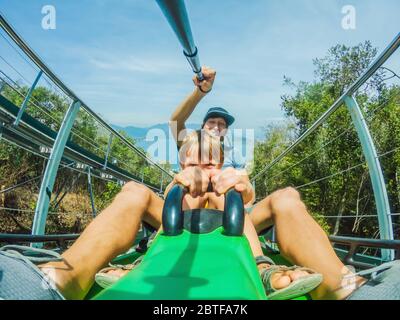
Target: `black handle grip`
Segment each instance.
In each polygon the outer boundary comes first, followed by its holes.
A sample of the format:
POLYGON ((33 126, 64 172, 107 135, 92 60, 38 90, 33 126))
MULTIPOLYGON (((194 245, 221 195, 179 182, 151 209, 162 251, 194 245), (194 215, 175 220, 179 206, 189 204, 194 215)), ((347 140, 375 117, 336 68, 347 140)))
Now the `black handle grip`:
MULTIPOLYGON (((164 234, 168 236, 177 236, 183 232, 184 219, 182 209, 182 204, 184 193, 184 186, 178 185, 173 186, 166 197, 162 213, 162 223, 164 234)), ((230 236, 240 236, 243 234, 244 226, 244 209, 243 200, 241 194, 232 188, 225 195, 225 201, 223 217, 223 234, 230 236)))
POLYGON ((184 194, 184 187, 177 184, 168 192, 163 208, 162 215, 162 224, 163 230, 165 235, 170 236, 175 236, 181 234, 183 231, 183 221, 182 202, 184 194))
POLYGON ((234 189, 230 189, 225 195, 225 201, 223 218, 223 222, 224 234, 231 236, 240 236, 243 234, 244 226, 244 218, 245 220, 244 211, 244 206, 243 202, 242 195, 234 189))

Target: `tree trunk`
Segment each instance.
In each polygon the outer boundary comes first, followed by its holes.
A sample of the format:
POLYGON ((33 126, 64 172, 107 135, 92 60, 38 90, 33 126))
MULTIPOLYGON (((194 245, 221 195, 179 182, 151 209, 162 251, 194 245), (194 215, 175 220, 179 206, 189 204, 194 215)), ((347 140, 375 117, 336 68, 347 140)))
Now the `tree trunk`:
POLYGON ((335 225, 333 233, 333 235, 337 235, 337 234, 339 231, 341 219, 343 215, 345 208, 346 199, 347 195, 347 190, 345 190, 342 197, 339 208, 338 212, 338 216, 336 219, 335 225))
POLYGON ((361 221, 362 219, 362 215, 360 219, 359 215, 360 213, 359 210, 359 206, 361 199, 360 200, 361 193, 365 179, 368 173, 366 172, 365 171, 362 175, 360 184, 358 189, 356 207, 356 218, 355 218, 352 230, 352 232, 357 232, 361 221))
MULTIPOLYGON (((6 193, 2 192, 0 198, 0 206, 3 207, 4 207, 5 199, 5 194, 6 193)), ((6 187, 5 185, 2 185, 0 190, 3 191, 6 187)))

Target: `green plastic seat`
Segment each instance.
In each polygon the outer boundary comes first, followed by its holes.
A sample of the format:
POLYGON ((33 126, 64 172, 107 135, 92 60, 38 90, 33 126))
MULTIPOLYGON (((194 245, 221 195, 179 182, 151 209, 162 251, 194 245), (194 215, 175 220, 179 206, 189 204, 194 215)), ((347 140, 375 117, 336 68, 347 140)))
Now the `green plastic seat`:
POLYGON ((266 299, 264 289, 247 239, 243 236, 225 236, 221 227, 208 234, 194 234, 185 230, 178 236, 167 236, 162 233, 158 234, 143 260, 137 267, 109 288, 104 290, 93 298, 102 300, 123 299, 177 300, 184 299, 266 299))
MULTIPOLYGON (((163 231, 159 232, 140 264, 110 287, 99 291, 95 286, 86 298, 98 300, 255 300, 268 300, 247 238, 243 235, 244 225, 244 210, 242 196, 234 190, 230 190, 225 196, 225 207, 224 211, 201 209, 182 211, 182 200, 185 190, 179 186, 175 186, 169 192, 164 205, 162 217, 163 231)), ((132 262, 129 257, 134 258, 129 255, 123 259, 125 263, 132 262)), ((296 299, 308 299, 304 296, 296 299)))

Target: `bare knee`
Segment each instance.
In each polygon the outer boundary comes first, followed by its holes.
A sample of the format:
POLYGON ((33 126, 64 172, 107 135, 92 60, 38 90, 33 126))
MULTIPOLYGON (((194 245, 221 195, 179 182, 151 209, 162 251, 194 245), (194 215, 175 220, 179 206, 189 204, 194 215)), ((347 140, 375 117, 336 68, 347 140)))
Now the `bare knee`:
POLYGON ((306 208, 304 204, 301 200, 300 193, 296 189, 291 187, 288 187, 277 191, 273 193, 269 196, 269 202, 271 210, 273 215, 292 213, 296 213, 303 212, 303 210, 298 210, 306 208))
POLYGON ((151 190, 147 187, 136 182, 130 181, 123 186, 122 189, 116 198, 127 203, 125 204, 136 207, 147 207, 151 198, 151 190))
POLYGON ((130 181, 123 185, 121 192, 136 192, 136 191, 140 192, 145 190, 149 190, 147 187, 134 181, 130 181))
POLYGON ((300 194, 295 188, 291 187, 289 187, 282 189, 278 190, 271 195, 275 195, 276 197, 280 197, 296 199, 300 199, 300 194))

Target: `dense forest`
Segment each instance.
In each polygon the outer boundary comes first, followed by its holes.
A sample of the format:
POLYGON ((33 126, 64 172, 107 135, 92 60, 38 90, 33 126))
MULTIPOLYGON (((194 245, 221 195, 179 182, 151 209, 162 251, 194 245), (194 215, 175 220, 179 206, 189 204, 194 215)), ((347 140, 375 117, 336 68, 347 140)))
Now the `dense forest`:
MULTIPOLYGON (((299 190, 311 213, 329 234, 356 235, 364 237, 379 237, 379 232, 374 199, 368 170, 358 138, 352 124, 350 114, 343 105, 317 130, 278 163, 257 178, 256 183, 257 198, 261 199, 275 190, 287 186, 293 186, 299 190)), ((330 49, 326 56, 314 60, 315 78, 313 82, 294 83, 289 77, 285 77, 284 84, 292 94, 283 95, 281 105, 286 117, 286 122, 269 125, 265 129, 265 139, 256 143, 252 176, 258 173, 310 126, 345 90, 368 66, 376 56, 377 50, 368 41, 353 47, 338 45, 330 49)), ((376 145, 384 172, 392 213, 400 212, 400 151, 395 147, 400 147, 400 116, 398 110, 400 99, 400 87, 390 82, 398 76, 389 70, 381 68, 357 93, 356 97, 362 109, 376 145)), ((29 232, 40 185, 40 177, 43 173, 47 160, 1 140, 0 145, 0 188, 4 191, 9 187, 31 179, 32 181, 12 191, 0 193, 0 232, 29 232), (10 210, 5 208, 14 208, 19 210, 10 210)), ((93 216, 87 190, 87 174, 62 167, 58 174, 53 194, 47 228, 47 233, 60 233, 81 232, 93 216)), ((46 87, 39 87, 33 91, 33 101, 28 109, 29 113, 56 131, 70 101, 58 93, 46 87)), ((75 123, 70 139, 103 158, 109 138, 88 114, 82 111, 75 123)), ((113 141, 111 149, 111 161, 155 184, 160 184, 160 172, 150 166, 124 144, 113 141)), ((120 189, 120 184, 95 177, 93 182, 96 208, 97 212, 103 209, 120 189)), ((29 89, 21 86, 19 93, 6 85, 1 93, 18 106, 29 89)), ((398 215, 393 217, 396 239, 400 232, 398 215)), ((126 138, 134 143, 134 139, 125 134, 126 138)))

